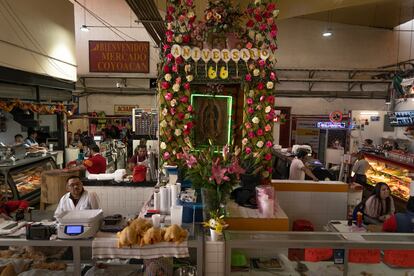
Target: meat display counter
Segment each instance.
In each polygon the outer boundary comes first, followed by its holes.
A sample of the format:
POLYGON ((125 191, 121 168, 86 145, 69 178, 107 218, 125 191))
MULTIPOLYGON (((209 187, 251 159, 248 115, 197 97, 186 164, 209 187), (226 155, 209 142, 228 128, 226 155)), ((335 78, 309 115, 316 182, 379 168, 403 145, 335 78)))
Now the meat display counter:
POLYGON ((366 173, 367 177, 367 181, 369 185, 374 186, 379 182, 384 182, 388 184, 391 190, 391 194, 393 195, 395 199, 405 202, 408 200, 410 192, 410 182, 413 180, 408 176, 410 173, 414 173, 414 165, 409 163, 402 162, 391 158, 375 154, 369 153, 364 153, 365 159, 368 161, 372 168, 366 173))
POLYGON ((31 206, 38 204, 40 201, 41 173, 45 171, 58 168, 52 156, 48 154, 48 155, 40 157, 32 157, 19 160, 12 164, 0 165, 0 187, 2 195, 7 197, 8 199, 21 200, 28 200, 31 206))

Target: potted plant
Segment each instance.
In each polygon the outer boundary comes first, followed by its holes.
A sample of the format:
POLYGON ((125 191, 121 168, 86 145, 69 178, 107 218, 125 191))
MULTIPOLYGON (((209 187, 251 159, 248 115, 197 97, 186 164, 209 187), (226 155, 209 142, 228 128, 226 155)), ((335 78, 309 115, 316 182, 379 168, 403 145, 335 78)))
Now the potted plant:
POLYGON ((239 165, 240 148, 226 145, 221 150, 210 141, 210 145, 206 148, 199 149, 195 150, 189 142, 188 144, 189 148, 184 150, 183 157, 187 166, 186 178, 192 181, 193 188, 200 189, 204 206, 203 211, 204 218, 207 219, 209 213, 213 210, 223 209, 226 202, 235 185, 239 182, 240 175, 246 171, 239 165))
POLYGON ((220 240, 223 233, 223 230, 228 227, 228 225, 225 221, 224 219, 224 215, 220 215, 220 210, 217 210, 213 212, 210 212, 210 217, 207 221, 203 222, 203 226, 210 229, 211 242, 212 241, 216 241, 220 240))

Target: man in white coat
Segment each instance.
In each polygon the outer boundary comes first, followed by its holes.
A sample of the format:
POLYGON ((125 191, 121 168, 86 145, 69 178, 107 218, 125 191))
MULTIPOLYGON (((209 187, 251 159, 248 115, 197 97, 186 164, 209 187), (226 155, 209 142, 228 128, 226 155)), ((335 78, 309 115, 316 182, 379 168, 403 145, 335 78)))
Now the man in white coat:
POLYGON ((58 219, 59 218, 69 211, 78 210, 95 209, 99 209, 99 200, 96 193, 87 191, 83 188, 83 184, 78 176, 72 176, 67 179, 67 186, 66 186, 68 193, 62 196, 60 200, 57 208, 55 212, 54 217, 58 219))

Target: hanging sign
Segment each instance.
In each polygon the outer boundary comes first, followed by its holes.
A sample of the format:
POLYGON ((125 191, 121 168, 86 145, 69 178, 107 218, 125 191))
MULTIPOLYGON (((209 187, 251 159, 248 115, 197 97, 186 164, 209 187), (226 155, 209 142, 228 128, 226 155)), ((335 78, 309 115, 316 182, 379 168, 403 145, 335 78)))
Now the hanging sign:
POLYGON ((330 121, 334 123, 338 123, 342 121, 343 116, 342 112, 338 111, 334 111, 330 113, 329 116, 330 121))
POLYGON ((128 115, 132 114, 132 110, 135 108, 138 108, 138 105, 114 105, 114 115, 128 115))
POLYGON ((125 41, 89 41, 89 72, 96 72, 119 73, 149 73, 149 59, 150 55, 149 50, 149 42, 125 41))

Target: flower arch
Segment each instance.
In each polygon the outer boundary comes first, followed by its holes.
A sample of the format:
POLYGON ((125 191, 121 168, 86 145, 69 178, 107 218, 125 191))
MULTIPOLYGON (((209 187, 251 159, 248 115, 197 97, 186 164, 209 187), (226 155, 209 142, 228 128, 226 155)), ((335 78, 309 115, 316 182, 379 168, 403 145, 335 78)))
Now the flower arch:
MULTIPOLYGON (((275 115, 274 106, 275 101, 274 94, 277 78, 274 66, 276 62, 275 53, 277 49, 276 39, 278 31, 275 20, 279 12, 275 3, 270 0, 256 0, 248 4, 244 14, 247 19, 245 24, 239 32, 239 39, 246 48, 240 49, 226 49, 222 50, 212 49, 209 54, 213 60, 215 55, 227 63, 232 57, 238 66, 244 62, 246 69, 240 76, 244 93, 243 136, 242 143, 245 156, 251 155, 262 160, 262 169, 261 173, 263 178, 269 179, 272 173, 271 162, 271 149, 273 145, 273 120, 275 115)), ((189 141, 192 129, 196 123, 191 118, 193 107, 190 103, 191 91, 191 84, 194 78, 195 65, 204 53, 200 48, 190 46, 196 45, 197 40, 200 36, 200 26, 207 27, 210 23, 196 22, 194 0, 168 0, 165 22, 167 27, 166 38, 161 51, 161 62, 158 83, 158 88, 160 100, 160 147, 161 163, 182 164, 182 150, 189 141)), ((210 18, 215 18, 216 22, 213 26, 216 30, 224 30, 225 26, 217 26, 223 17, 219 12, 227 12, 220 7, 228 7, 229 0, 215 0, 209 7, 219 7, 216 16, 214 12, 205 12, 210 18)), ((215 75, 208 77, 214 81, 215 75)))

